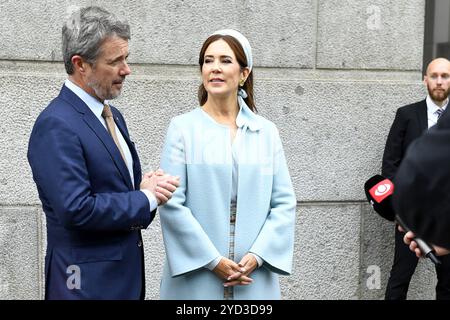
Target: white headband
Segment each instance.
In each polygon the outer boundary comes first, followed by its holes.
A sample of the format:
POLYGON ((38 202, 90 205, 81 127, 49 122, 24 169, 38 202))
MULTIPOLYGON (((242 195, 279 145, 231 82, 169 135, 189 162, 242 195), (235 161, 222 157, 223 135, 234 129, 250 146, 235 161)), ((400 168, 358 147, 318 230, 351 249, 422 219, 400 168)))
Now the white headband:
POLYGON ((251 72, 253 65, 252 52, 250 44, 247 38, 237 31, 232 29, 223 29, 215 32, 211 35, 226 35, 231 36, 237 40, 241 45, 244 51, 246 57, 249 70, 251 72))

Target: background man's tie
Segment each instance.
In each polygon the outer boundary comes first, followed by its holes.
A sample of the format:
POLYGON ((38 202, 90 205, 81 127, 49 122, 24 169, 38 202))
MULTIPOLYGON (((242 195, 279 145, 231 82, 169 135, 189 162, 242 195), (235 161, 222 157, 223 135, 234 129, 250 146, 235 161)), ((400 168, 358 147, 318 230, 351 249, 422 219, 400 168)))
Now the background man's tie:
POLYGON ((116 134, 116 127, 111 110, 110 106, 106 104, 105 104, 102 112, 102 116, 105 120, 107 128, 113 139, 116 145, 119 150, 122 157, 126 165, 127 165, 127 161, 126 160, 122 149, 119 142, 118 138, 116 134))
POLYGON ((443 109, 439 108, 436 110, 437 118, 438 121, 439 119, 443 113, 444 111, 443 109))

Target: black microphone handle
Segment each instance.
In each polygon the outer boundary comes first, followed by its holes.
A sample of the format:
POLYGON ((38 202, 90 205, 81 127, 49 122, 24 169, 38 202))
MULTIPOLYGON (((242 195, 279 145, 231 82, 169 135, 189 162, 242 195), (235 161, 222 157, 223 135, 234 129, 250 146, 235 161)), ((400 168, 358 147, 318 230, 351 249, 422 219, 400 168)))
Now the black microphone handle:
MULTIPOLYGON (((437 257, 433 248, 424 241, 421 239, 417 237, 416 236, 413 240, 416 242, 419 248, 424 255, 428 258, 436 265, 442 264, 441 263, 441 262, 437 257)), ((401 218, 397 215, 395 217, 396 221, 406 232, 411 230, 404 224, 404 223, 401 218)))
POLYGON ((419 238, 414 238, 414 240, 418 245, 418 246, 420 249, 425 255, 427 257, 435 264, 441 264, 441 262, 437 257, 433 248, 429 246, 426 242, 419 238))

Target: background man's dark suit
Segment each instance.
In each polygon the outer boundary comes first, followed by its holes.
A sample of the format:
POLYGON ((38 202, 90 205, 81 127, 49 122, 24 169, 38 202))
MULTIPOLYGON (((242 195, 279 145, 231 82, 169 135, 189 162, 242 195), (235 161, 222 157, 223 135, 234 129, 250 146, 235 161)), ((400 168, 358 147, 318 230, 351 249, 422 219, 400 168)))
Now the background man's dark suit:
MULTIPOLYGON (((428 129, 427 108, 426 99, 422 101, 402 107, 398 109, 393 123, 388 136, 383 156, 382 167, 382 175, 393 180, 410 144, 416 139, 420 137, 428 129)), ((406 299, 410 281, 415 271, 419 259, 414 254, 403 241, 403 234, 395 227, 395 249, 394 260, 386 290, 385 298, 388 300, 406 299)), ((442 257, 443 266, 436 268, 438 280, 436 291, 438 299, 450 298, 449 291, 445 288, 450 288, 450 257, 442 257)))
POLYGON ((427 130, 428 126, 427 119, 427 108, 426 101, 422 99, 422 101, 402 107, 398 109, 393 123, 390 130, 387 140, 383 156, 382 167, 382 174, 383 176, 392 180, 395 176, 397 170, 405 154, 408 147, 412 141, 416 139, 427 130))

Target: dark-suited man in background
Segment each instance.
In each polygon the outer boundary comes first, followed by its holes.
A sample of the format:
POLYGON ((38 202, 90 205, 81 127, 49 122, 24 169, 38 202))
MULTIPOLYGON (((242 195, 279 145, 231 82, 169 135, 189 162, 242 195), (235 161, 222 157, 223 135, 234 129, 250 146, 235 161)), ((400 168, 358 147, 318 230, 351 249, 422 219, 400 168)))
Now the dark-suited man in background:
MULTIPOLYGON (((382 162, 382 175, 393 180, 409 146, 412 142, 437 123, 439 118, 447 107, 450 87, 450 62, 443 58, 437 58, 428 65, 424 81, 428 91, 427 99, 405 106, 398 109, 387 139, 382 162)), ((395 227, 395 249, 394 260, 386 290, 385 299, 389 300, 406 299, 409 284, 417 265, 418 259, 403 241, 403 234, 395 227)), ((436 288, 436 299, 450 299, 450 257, 443 257, 441 266, 436 267, 438 282, 436 288)))
POLYGON ((88 7, 75 12, 63 26, 62 37, 64 62, 68 77, 59 94, 37 118, 29 142, 28 157, 47 222, 47 251, 45 261, 46 299, 143 299, 145 294, 143 248, 140 229, 148 227, 154 217, 157 205, 166 203, 179 184, 178 179, 162 172, 148 173, 142 179, 140 162, 123 117, 117 109, 109 105, 109 100, 119 96, 126 76, 131 73, 127 62, 130 33, 129 25, 108 12, 98 7, 88 7))

